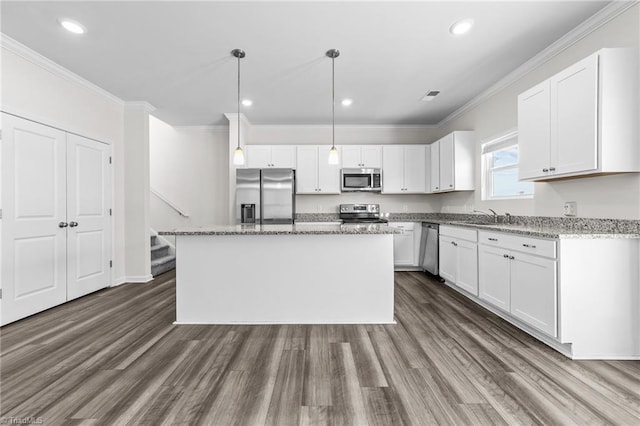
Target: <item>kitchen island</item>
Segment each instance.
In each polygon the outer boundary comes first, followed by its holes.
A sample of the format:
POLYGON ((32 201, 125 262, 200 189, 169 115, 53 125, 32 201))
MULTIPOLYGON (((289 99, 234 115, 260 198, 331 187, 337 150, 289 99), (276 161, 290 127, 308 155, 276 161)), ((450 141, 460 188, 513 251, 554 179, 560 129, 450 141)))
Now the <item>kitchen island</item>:
POLYGON ((161 235, 176 235, 176 324, 361 324, 365 323, 382 324, 393 323, 394 284, 393 265, 393 234, 398 232, 385 225, 252 225, 216 226, 160 232, 161 235))

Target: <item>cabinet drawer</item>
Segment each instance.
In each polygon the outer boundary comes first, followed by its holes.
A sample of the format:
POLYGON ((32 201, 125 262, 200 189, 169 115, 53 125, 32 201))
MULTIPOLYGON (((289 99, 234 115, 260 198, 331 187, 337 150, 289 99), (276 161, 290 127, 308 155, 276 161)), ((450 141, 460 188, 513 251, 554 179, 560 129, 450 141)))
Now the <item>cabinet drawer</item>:
POLYGON ((388 226, 402 231, 402 233, 409 232, 413 232, 414 230, 415 223, 413 222, 390 222, 389 221, 388 226))
POLYGON ((441 235, 449 236, 455 238, 465 240, 472 242, 478 242, 478 233, 476 229, 465 228, 461 227, 445 226, 440 226, 439 230, 441 235))
POLYGON ((498 232, 478 231, 478 239, 479 243, 527 253, 550 258, 556 258, 556 241, 544 239, 529 237, 506 233, 498 232))

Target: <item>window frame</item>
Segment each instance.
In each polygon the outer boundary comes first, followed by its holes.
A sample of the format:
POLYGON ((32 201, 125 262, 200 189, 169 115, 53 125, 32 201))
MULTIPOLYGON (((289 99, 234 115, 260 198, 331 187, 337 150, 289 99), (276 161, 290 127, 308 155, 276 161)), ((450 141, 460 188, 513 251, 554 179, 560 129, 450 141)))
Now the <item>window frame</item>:
POLYGON ((494 172, 516 169, 517 170, 520 164, 519 151, 518 152, 518 162, 506 165, 494 167, 492 166, 493 154, 514 147, 518 147, 518 133, 517 128, 514 128, 484 140, 481 144, 481 200, 488 201, 520 199, 534 199, 535 189, 532 182, 532 187, 531 194, 498 196, 493 195, 494 172))

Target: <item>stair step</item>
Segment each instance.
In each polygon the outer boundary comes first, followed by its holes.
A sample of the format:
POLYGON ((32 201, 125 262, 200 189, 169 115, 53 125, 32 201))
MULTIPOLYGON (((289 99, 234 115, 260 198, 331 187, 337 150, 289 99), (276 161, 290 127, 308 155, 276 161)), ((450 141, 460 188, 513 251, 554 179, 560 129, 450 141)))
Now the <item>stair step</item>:
POLYGON ((169 255, 169 251, 170 247, 168 244, 157 244, 152 246, 151 247, 151 259, 152 261, 166 256, 169 255))
POLYGON ((174 255, 167 255, 151 261, 151 270, 153 277, 173 269, 175 269, 176 265, 176 259, 174 255))
POLYGON ((151 246, 153 246, 157 244, 157 239, 158 239, 157 235, 152 235, 151 234, 150 239, 151 246))

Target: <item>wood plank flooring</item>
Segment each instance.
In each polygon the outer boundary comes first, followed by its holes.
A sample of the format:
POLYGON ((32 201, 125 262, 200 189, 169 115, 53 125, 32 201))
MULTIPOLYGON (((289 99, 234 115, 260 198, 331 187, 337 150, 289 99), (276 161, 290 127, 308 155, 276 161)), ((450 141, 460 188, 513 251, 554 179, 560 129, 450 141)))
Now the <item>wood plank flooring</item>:
POLYGON ((48 425, 113 424, 152 425, 362 425, 607 424, 640 425, 640 361, 571 361, 422 273, 396 272, 396 325, 175 326, 175 275, 170 272, 147 284, 129 284, 99 292, 23 320, 0 329, 0 423, 30 418, 48 425))

